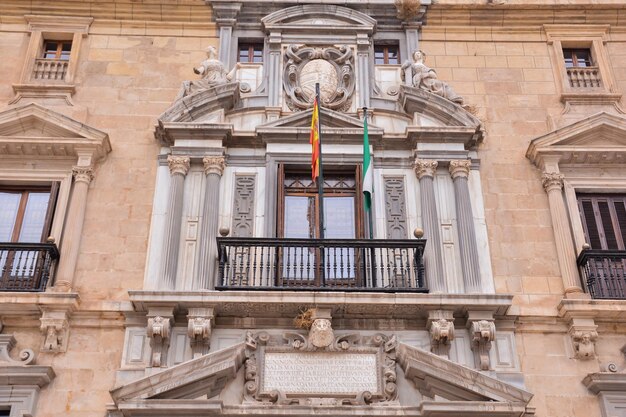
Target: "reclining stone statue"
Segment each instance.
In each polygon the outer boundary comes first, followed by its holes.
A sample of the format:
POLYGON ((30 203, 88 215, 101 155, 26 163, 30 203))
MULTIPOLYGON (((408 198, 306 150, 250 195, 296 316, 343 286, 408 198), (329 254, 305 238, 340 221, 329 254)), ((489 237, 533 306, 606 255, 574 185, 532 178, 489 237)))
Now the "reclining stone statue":
POLYGON ((413 62, 407 61, 401 68, 401 76, 403 81, 405 81, 407 68, 410 68, 412 75, 411 79, 413 87, 424 89, 451 101, 458 104, 463 104, 463 98, 456 93, 448 84, 438 79, 436 72, 424 64, 426 54, 420 50, 413 52, 413 62))
POLYGON ((239 67, 238 63, 228 74, 223 63, 217 57, 217 51, 215 47, 209 46, 206 50, 207 58, 196 67, 192 68, 195 73, 203 76, 200 80, 184 81, 182 85, 177 98, 181 98, 206 89, 231 82, 233 79, 236 71, 239 67))

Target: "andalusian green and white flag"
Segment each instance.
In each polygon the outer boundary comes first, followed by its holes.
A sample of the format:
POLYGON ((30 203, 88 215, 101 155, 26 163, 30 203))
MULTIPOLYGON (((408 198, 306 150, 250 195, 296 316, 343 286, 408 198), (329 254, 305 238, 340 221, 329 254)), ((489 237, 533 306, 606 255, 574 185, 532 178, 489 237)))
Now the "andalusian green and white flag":
POLYGON ((363 170, 363 183, 364 205, 366 211, 371 211, 371 206, 373 191, 373 169, 371 161, 370 148, 368 135, 367 118, 367 111, 364 112, 364 125, 363 170))

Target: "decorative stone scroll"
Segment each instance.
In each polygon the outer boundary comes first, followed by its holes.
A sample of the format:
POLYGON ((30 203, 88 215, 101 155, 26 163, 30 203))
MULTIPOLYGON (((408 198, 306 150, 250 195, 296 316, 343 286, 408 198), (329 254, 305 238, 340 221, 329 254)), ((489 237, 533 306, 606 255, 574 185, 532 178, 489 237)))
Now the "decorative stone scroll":
POLYGON ((490 369, 490 364, 489 353, 492 343, 495 339, 496 329, 493 321, 485 320, 479 320, 471 323, 472 350, 475 352, 476 360, 480 370, 486 371, 490 369))
POLYGON ((147 334, 151 341, 152 352, 150 365, 153 367, 157 367, 166 366, 166 358, 170 340, 171 328, 171 318, 158 315, 148 318, 147 334))
POLYGON ((320 90, 321 106, 339 111, 345 111, 350 108, 355 88, 355 76, 353 51, 349 46, 343 45, 324 48, 299 45, 290 45, 285 52, 285 62, 283 81, 285 92, 287 96, 287 105, 294 112, 312 107, 315 94, 315 83, 320 82, 320 90))
MULTIPOLYGON (((375 403, 388 403, 397 400, 396 363, 395 350, 398 343, 394 335, 390 337, 382 334, 366 337, 355 334, 337 336, 325 347, 316 347, 311 338, 299 333, 286 333, 281 336, 271 336, 264 332, 256 334, 249 332, 246 337, 245 388, 244 394, 247 402, 287 405, 359 405, 375 403)), ((321 333, 332 334, 321 329, 321 333)), ((322 346, 327 343, 315 343, 322 346)))

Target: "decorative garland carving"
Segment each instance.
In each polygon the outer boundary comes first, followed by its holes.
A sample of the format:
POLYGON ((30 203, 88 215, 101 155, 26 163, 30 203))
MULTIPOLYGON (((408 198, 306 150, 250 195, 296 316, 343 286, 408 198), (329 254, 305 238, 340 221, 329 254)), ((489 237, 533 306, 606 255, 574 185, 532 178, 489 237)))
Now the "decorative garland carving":
POLYGON ((320 85, 321 106, 338 111, 347 111, 351 105, 355 87, 354 59, 352 50, 348 45, 343 45, 323 48, 317 47, 309 47, 302 45, 289 45, 285 52, 285 61, 283 84, 287 98, 286 102, 291 111, 299 111, 312 107, 315 94, 314 88, 316 80, 321 79, 325 81, 320 85))
MULTIPOLYGON (((397 400, 396 350, 398 343, 396 337, 382 334, 366 337, 355 334, 346 334, 334 337, 333 342, 324 347, 317 347, 308 335, 297 332, 287 332, 280 336, 271 336, 265 332, 254 334, 250 331, 246 335, 246 349, 244 395, 247 402, 263 403, 281 405, 361 405, 375 403, 387 403, 397 400), (285 392, 278 390, 264 390, 264 370, 266 354, 288 355, 302 353, 304 358, 311 353, 323 354, 327 353, 339 355, 344 354, 368 354, 376 357, 376 368, 378 391, 362 391, 349 394, 324 392, 323 396, 304 392, 285 392)), ((355 368, 354 373, 359 375, 362 369, 355 368)), ((320 364, 324 361, 324 357, 319 357, 320 364)))

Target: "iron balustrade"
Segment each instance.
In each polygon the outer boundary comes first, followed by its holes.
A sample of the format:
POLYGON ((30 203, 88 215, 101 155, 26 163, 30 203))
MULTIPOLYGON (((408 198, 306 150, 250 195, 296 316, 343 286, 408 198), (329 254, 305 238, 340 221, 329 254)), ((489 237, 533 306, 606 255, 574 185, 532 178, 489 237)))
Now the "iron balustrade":
POLYGON ((352 291, 397 292, 428 292, 424 279, 423 253, 426 241, 424 239, 404 240, 285 239, 221 237, 217 239, 219 262, 219 271, 216 290, 262 290, 273 289, 296 290, 329 290, 352 291))
POLYGON ((33 292, 44 291, 48 282, 53 282, 56 261, 59 257, 58 249, 54 243, 0 243, 0 291, 29 291, 33 292))
POLYGON ((585 249, 580 254, 577 261, 582 276, 586 284, 589 294, 595 299, 626 299, 626 251, 612 250, 599 250, 585 249))

